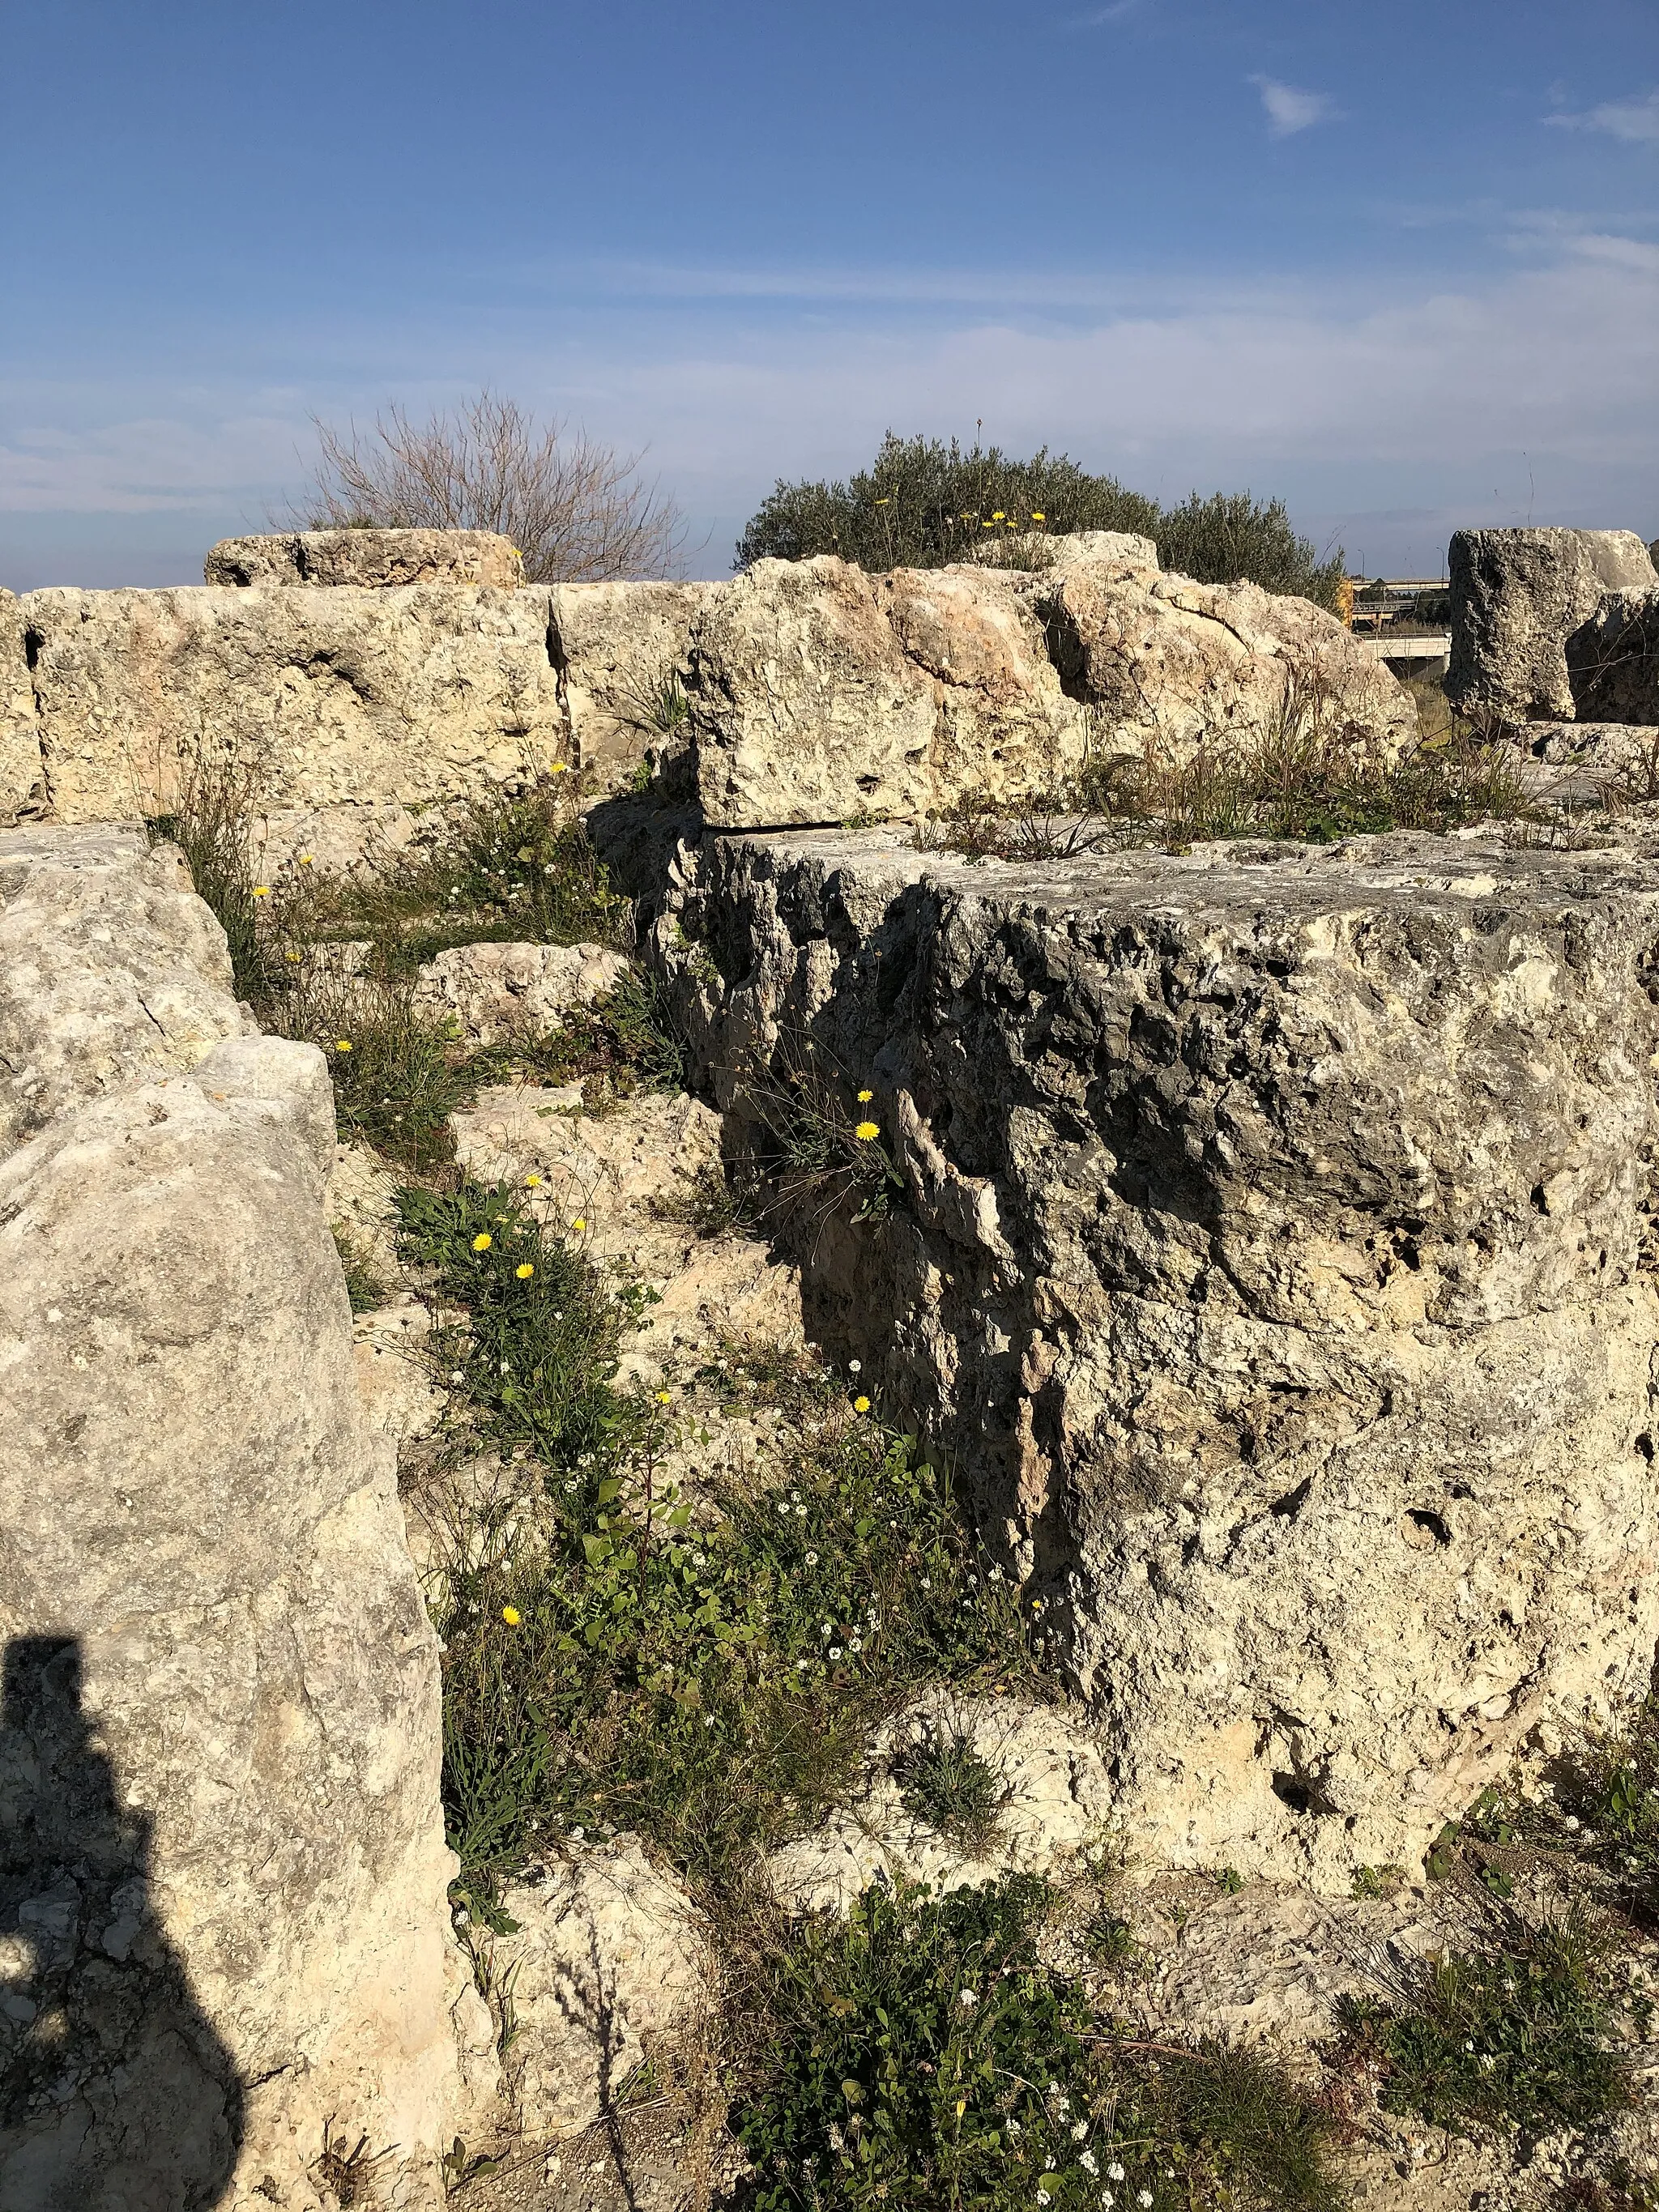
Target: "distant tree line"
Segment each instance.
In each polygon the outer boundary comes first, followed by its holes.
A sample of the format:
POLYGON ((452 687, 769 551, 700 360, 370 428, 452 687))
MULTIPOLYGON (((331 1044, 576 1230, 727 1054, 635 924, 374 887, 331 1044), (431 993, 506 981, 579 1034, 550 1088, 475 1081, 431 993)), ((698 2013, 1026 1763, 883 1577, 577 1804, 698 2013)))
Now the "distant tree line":
POLYGON ((1153 538, 1164 568, 1206 582, 1253 581, 1271 592, 1301 595, 1328 607, 1337 606, 1346 561, 1340 549, 1322 561, 1310 541, 1296 533, 1281 500, 1258 501, 1247 491, 1191 495, 1170 508, 1042 447, 1028 459, 1015 459, 995 446, 969 447, 920 435, 902 439, 888 432, 871 466, 843 482, 781 480, 749 522, 737 546, 735 568, 769 556, 796 560, 833 552, 867 570, 939 566, 970 558, 1017 561, 1023 549, 1012 540, 1083 531, 1129 532, 1153 538))

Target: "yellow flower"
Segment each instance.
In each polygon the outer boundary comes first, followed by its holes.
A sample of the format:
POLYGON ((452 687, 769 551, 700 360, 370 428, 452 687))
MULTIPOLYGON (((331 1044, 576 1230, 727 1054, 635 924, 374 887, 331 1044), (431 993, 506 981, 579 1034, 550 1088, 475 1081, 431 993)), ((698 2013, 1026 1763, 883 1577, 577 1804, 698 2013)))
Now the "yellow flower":
POLYGON ((872 1099, 873 1094, 870 1089, 862 1089, 857 1094, 858 1102, 861 1103, 869 1102, 872 1099))
POLYGON ((285 957, 289 963, 297 963, 301 962, 302 955, 297 951, 290 949, 285 952, 285 957))
POLYGON ((532 1188, 538 1187, 542 1180, 538 1173, 532 1172, 526 1175, 525 1180, 526 1187, 532 1188))
POLYGON ((350 1040, 341 1038, 336 1041, 336 1050, 342 1053, 349 1053, 353 1048, 350 1040))
POLYGON ((877 507, 890 503, 890 496, 884 496, 877 499, 874 502, 877 507))
POLYGON ((532 1277, 535 1270, 532 1263, 523 1262, 515 1270, 517 1279, 526 1280, 532 1277))
POLYGON ((1002 521, 1006 520, 1005 511, 994 511, 992 518, 993 521, 1002 521))
POLYGON ((556 762, 551 768, 550 773, 555 775, 561 773, 568 772, 568 764, 562 762, 556 762))
POLYGON ((876 1139, 879 1134, 878 1124, 869 1121, 860 1121, 855 1129, 855 1137, 861 1141, 867 1141, 876 1139))
POLYGON ((313 864, 313 856, 307 853, 302 853, 297 855, 299 865, 308 866, 313 864))
POLYGON ((656 1401, 660 1404, 665 1405, 671 1402, 672 1394, 667 1390, 664 1389, 656 1393, 656 1401))
POLYGON ((261 884, 252 887, 252 896, 257 898, 269 896, 269 886, 261 884))
POLYGON ((871 1402, 867 1396, 860 1395, 854 1400, 854 1410, 860 1414, 866 1413, 870 1411, 871 1402))
POLYGON ((521 1617, 518 1608, 507 1604, 501 1608, 501 1617, 504 1622, 510 1626, 515 1626, 520 1624, 521 1617))
POLYGON ((571 1221, 571 1227, 574 1231, 582 1232, 586 1230, 587 1224, 586 1218, 582 1217, 577 1217, 571 1221))
POLYGON ((1046 520, 1045 514, 1040 512, 1033 511, 1030 519, 1035 523, 1043 523, 1046 520))
POLYGON ((482 1231, 473 1238, 471 1248, 475 1252, 483 1253, 490 1249, 493 1243, 493 1237, 487 1231, 482 1231))

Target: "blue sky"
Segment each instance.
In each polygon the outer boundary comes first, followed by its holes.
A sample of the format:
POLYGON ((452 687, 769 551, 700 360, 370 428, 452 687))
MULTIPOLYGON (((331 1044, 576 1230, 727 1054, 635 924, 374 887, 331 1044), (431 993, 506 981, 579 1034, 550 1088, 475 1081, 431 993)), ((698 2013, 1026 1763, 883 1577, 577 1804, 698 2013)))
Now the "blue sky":
POLYGON ((1372 573, 1437 573, 1449 528, 1466 521, 1562 521, 1659 529, 1659 0, 1392 0, 1385 10, 1300 0, 612 0, 605 5, 283 0, 283 5, 52 3, 7 9, 0 348, 0 584, 189 581, 215 536, 265 526, 306 477, 313 416, 363 421, 390 399, 421 413, 485 381, 647 455, 692 518, 691 571, 725 574, 737 529, 776 476, 845 472, 893 428, 1055 447, 1164 498, 1221 486, 1282 493, 1302 526, 1372 573))

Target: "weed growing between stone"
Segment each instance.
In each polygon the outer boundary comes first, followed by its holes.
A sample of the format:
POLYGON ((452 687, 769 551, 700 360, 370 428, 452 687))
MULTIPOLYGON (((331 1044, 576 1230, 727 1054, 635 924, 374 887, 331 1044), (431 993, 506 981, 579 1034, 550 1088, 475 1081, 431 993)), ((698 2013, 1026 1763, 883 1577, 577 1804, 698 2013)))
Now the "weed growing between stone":
POLYGON ((680 1091, 686 1084, 685 1048, 664 989, 654 976, 635 969, 605 998, 589 1008, 571 1007, 556 1035, 544 1041, 537 1065, 543 1080, 555 1084, 580 1079, 599 1109, 643 1091, 680 1091))
POLYGON ((983 2208, 988 2212, 1055 2206, 1158 2212, 1216 2203, 1249 2203, 1284 2212, 1326 2212, 1343 2201, 1328 2161, 1336 2125, 1265 2058, 1206 2047, 1188 2053, 1144 2044, 1096 2015, 1082 1985, 1044 1965, 1040 1941, 1054 1893, 1036 1877, 1018 1875, 935 1899, 922 1887, 866 1890, 845 1923, 814 1918, 750 1956, 744 1990, 752 2063, 740 2075, 732 2126, 753 2164, 756 2212, 872 2205, 983 2208))
POLYGON ((973 1853, 982 1852, 994 1837, 1002 1796, 1002 1778, 959 1729, 947 1729, 913 1746, 898 1761, 896 1770, 903 1805, 939 1833, 973 1853))
POLYGON ((386 1303, 391 1290, 373 1258, 349 1233, 336 1226, 331 1232, 342 1262, 351 1311, 356 1316, 372 1311, 386 1303))
MULTIPOLYGON (((433 1273, 440 1305, 439 1356, 475 1419, 471 1443, 527 1456, 541 1494, 483 1517, 453 1549, 435 1609, 446 1648, 446 1802, 452 1838, 474 1894, 487 1898, 497 1876, 562 1837, 628 1827, 648 1835, 701 1887, 731 1882, 752 1853, 793 1833, 845 1785, 872 1726, 927 1680, 1006 1679, 1025 1667, 1017 1593, 981 1555, 935 1469, 801 1363, 780 1355, 769 1391, 799 1425, 799 1455, 787 1489, 752 1492, 729 1480, 694 1503, 661 1472, 683 1426, 671 1393, 625 1392, 616 1382, 616 1341, 625 1315, 579 1246, 538 1228, 515 1193, 465 1185, 454 1191, 405 1190, 400 1200, 406 1256, 433 1273)), ((698 1378, 704 1388, 751 1404, 747 1359, 728 1360, 698 1378)))
POLYGON ((872 1089, 858 1086, 811 1037, 785 1036, 770 1066, 744 1070, 739 1099, 754 1130, 752 1166, 769 1188, 759 1210, 813 1230, 840 1208, 857 1220, 879 1219, 889 1213, 905 1186, 892 1155, 872 1089))
POLYGON ((246 1000, 257 998, 264 978, 258 927, 259 903, 269 890, 255 884, 251 823, 258 788, 258 771, 235 750, 204 740, 180 751, 170 809, 146 820, 149 843, 172 842, 182 852, 196 890, 225 929, 237 996, 246 1000))
POLYGON ((1534 1928, 1516 1913, 1493 1909, 1492 1936, 1475 1950, 1446 1953, 1409 1978, 1393 2002, 1364 1998, 1345 2000, 1341 2017, 1352 2047, 1378 2072, 1381 2106, 1457 2131, 1510 2124, 1542 2132, 1582 2127, 1629 2102, 1629 2066, 1613 2040, 1626 2007, 1615 1993, 1611 1967, 1616 1948, 1607 1929, 1581 1913, 1534 1928))

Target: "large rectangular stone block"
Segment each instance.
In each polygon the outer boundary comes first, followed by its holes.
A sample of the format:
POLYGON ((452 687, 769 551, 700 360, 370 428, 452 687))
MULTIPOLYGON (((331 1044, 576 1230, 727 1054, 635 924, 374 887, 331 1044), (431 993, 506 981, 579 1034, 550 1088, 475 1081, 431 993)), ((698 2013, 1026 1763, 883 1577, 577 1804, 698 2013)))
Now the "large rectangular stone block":
POLYGON ((1652 847, 1577 855, 1402 834, 1319 850, 1248 843, 1021 866, 919 855, 873 831, 713 839, 679 852, 652 941, 739 1146, 777 1158, 776 1101, 793 1081, 835 1095, 847 1129, 867 1115, 903 1181, 890 1212, 808 1205, 793 1230, 815 1329, 896 1421, 921 1426, 962 1471, 981 1520, 1026 1583, 1034 1625, 1094 1704, 1132 1835, 1180 1863, 1289 1870, 1340 1890, 1357 1864, 1411 1863, 1539 1726, 1644 1686, 1659 1626, 1654 1177, 1659 906, 1652 847))
POLYGON ((126 819, 165 810, 181 757, 201 746, 234 749, 260 763, 265 805, 307 807, 388 800, 415 806, 546 770, 562 753, 565 730, 547 644, 547 592, 437 585, 386 589, 273 587, 33 592, 19 603, 33 668, 45 778, 56 816, 66 823, 126 819))

